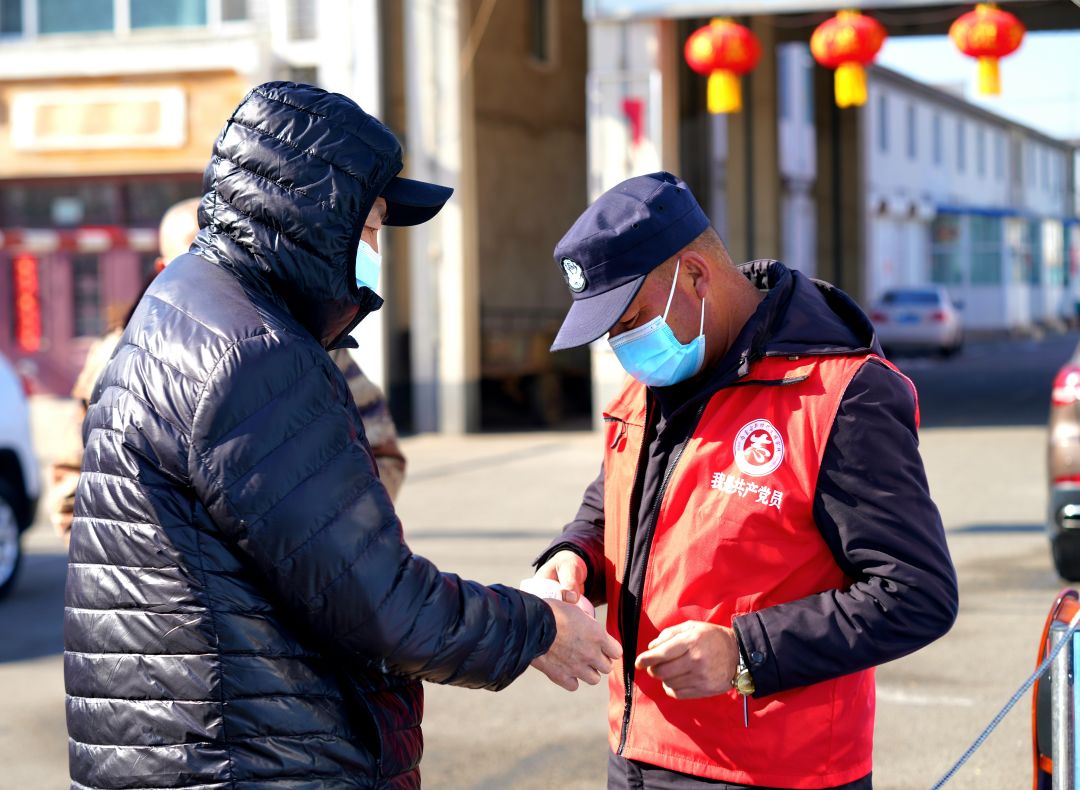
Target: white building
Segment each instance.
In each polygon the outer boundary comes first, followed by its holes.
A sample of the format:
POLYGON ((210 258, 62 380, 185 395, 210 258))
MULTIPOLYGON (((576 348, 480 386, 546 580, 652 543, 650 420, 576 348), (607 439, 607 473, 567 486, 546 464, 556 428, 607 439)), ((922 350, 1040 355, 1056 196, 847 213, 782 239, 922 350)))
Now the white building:
POLYGON ((781 183, 780 203, 781 223, 781 257, 785 264, 812 277, 817 275, 817 215, 814 198, 817 164, 813 85, 815 64, 806 46, 788 44, 777 47, 777 114, 779 129, 779 164, 781 183))
POLYGON ((1077 315, 1071 286, 1077 280, 1080 243, 1073 210, 1073 146, 973 105, 946 91, 939 90, 877 66, 871 72, 862 141, 866 200, 867 246, 866 296, 872 300, 894 285, 942 284, 965 305, 964 322, 968 329, 1018 329, 1034 323, 1053 322, 1077 315))

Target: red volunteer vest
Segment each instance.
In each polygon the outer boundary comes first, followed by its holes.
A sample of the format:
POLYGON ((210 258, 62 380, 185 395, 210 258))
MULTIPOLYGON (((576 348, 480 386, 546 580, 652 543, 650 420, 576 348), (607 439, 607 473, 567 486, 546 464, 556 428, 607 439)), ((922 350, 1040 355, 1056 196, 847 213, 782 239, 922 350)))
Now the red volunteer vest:
MULTIPOLYGON (((644 582, 637 648, 640 654, 663 629, 691 619, 730 626, 736 616, 852 584, 835 561, 814 522, 811 509, 821 461, 845 387, 869 357, 767 358, 754 364, 743 380, 712 395, 668 482, 660 507, 644 582)), ((871 772, 875 694, 873 669, 759 699, 749 698, 749 728, 744 727, 742 698, 734 691, 701 700, 672 700, 648 674, 635 671, 624 757, 673 770, 728 782, 771 787, 827 788, 853 781, 871 772)), ((620 595, 625 574, 630 498, 643 438, 646 406, 645 387, 632 380, 606 410, 605 497, 605 569, 608 631, 618 639, 620 595)), ((624 668, 620 660, 609 675, 609 739, 612 750, 619 749, 625 706, 624 668)))

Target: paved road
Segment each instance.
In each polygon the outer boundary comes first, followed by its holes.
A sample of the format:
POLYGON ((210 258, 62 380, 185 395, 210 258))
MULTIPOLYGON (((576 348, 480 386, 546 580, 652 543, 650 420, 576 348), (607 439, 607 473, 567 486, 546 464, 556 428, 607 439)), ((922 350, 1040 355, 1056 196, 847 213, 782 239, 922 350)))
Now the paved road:
MULTIPOLYGON (((1043 618, 1061 582, 1054 575, 1041 525, 1045 505, 1043 448, 1046 405, 1052 374, 1079 340, 1076 334, 1051 337, 1039 343, 1017 341, 974 345, 956 360, 902 359, 898 361, 921 388, 924 420, 923 448, 933 492, 940 505, 961 580, 961 615, 952 633, 930 648, 880 669, 875 784, 881 790, 927 788, 967 746, 1030 671, 1043 618)), ((528 573, 528 562, 574 510, 583 485, 595 474, 599 459, 596 436, 586 433, 536 433, 465 438, 421 437, 406 440, 412 470, 399 507, 411 546, 444 566, 485 582, 515 583, 528 573)), ((594 788, 603 785, 605 689, 592 687, 569 695, 531 671, 501 694, 429 686, 426 719, 425 786, 433 788, 594 788)), ((60 621, 64 572, 64 556, 41 518, 26 541, 31 552, 17 589, 0 612, 0 788, 58 788, 66 785, 60 621)), ((1028 700, 1024 701, 950 785, 959 788, 1017 788, 1030 781, 1028 700)), ((33 409, 37 439, 46 459, 71 404, 39 398, 33 409)))

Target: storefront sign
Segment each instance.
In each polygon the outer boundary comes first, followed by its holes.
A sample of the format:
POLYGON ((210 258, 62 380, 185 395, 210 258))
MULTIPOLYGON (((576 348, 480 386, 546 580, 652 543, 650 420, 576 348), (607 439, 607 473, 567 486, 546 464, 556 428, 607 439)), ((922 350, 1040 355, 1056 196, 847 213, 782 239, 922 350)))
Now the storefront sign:
POLYGON ((148 148, 179 148, 186 143, 186 96, 181 88, 117 89, 19 91, 12 93, 11 108, 12 145, 18 151, 67 151, 148 148))

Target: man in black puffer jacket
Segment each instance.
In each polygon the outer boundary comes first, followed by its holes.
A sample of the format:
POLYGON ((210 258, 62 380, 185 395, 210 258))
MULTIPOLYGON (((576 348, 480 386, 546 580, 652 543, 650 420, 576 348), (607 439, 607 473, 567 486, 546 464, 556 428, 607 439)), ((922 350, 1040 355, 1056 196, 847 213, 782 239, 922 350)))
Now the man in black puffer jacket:
POLYGON ((228 788, 419 787, 423 680, 489 689, 503 689, 532 662, 565 688, 596 681, 621 649, 598 625, 568 603, 547 602, 502 586, 485 587, 442 572, 410 551, 376 468, 345 380, 326 351, 350 344, 349 331, 382 301, 371 288, 358 285, 356 259, 361 236, 377 250, 377 225, 419 223, 436 214, 450 191, 400 178, 401 146, 384 126, 344 97, 294 83, 267 83, 245 96, 217 139, 205 177, 199 234, 190 252, 169 265, 145 294, 97 385, 84 427, 85 456, 75 504, 65 611, 65 674, 72 787, 83 788, 228 788))

